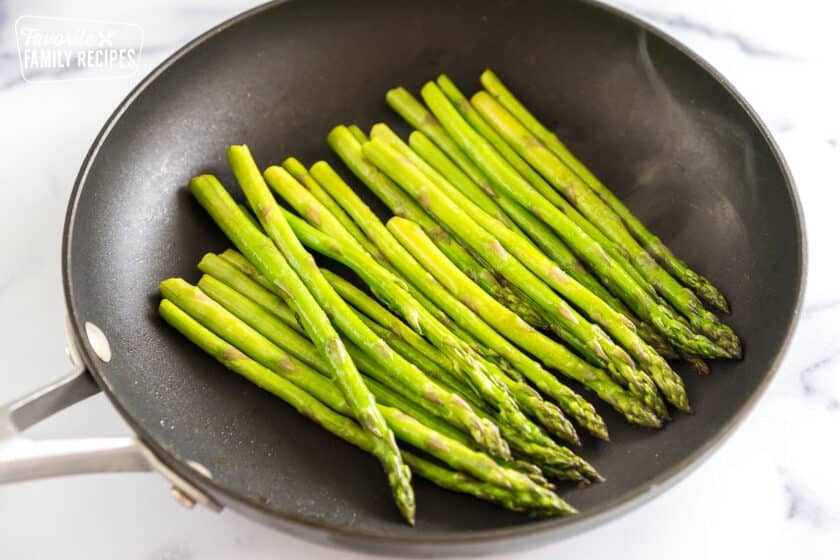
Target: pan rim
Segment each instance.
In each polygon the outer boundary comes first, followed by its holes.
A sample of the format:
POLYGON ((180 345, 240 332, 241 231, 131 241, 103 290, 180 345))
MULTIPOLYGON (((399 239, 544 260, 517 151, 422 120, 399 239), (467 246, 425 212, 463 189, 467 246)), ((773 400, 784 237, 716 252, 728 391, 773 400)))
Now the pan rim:
POLYGON ((245 20, 295 0, 274 0, 243 12, 205 31, 169 56, 140 81, 120 103, 98 133, 83 161, 71 192, 65 217, 61 252, 62 282, 70 324, 87 368, 114 407, 143 442, 192 483, 214 495, 225 496, 227 500, 288 524, 330 536, 335 543, 345 542, 374 548, 391 547, 410 549, 486 546, 506 541, 524 541, 541 537, 542 542, 555 541, 592 529, 648 502, 676 484, 697 468, 730 437, 759 401, 778 372, 800 320, 807 275, 808 256, 804 214, 794 179, 777 143, 761 118, 736 88, 709 63, 684 44, 652 24, 619 8, 594 0, 577 0, 621 20, 663 41, 696 64, 721 86, 740 106, 767 144, 781 172, 793 207, 799 254, 798 282, 793 310, 785 328, 784 338, 762 380, 738 411, 710 438, 681 461, 638 488, 600 506, 570 517, 537 521, 517 526, 466 532, 437 531, 416 536, 393 537, 316 522, 300 516, 276 512, 255 501, 239 495, 186 467, 175 451, 164 448, 124 409, 117 395, 97 369, 95 354, 87 342, 73 297, 70 248, 78 204, 89 172, 99 151, 122 116, 142 93, 163 73, 203 43, 245 20))

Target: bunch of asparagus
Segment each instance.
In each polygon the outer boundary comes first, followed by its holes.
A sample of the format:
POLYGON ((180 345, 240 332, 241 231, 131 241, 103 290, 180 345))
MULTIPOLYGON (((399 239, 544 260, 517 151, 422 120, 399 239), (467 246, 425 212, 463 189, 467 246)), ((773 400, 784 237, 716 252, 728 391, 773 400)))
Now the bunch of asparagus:
POLYGON ((590 390, 634 424, 657 429, 670 418, 669 405, 680 412, 691 411, 684 384, 665 359, 683 357, 706 373, 706 358, 741 357, 739 338, 701 303, 728 312, 727 300, 707 281, 678 259, 488 70, 480 77, 485 89, 468 100, 446 75, 421 89, 426 106, 401 87, 386 95, 387 103, 416 129, 405 142, 384 123, 373 125, 369 136, 356 126, 338 126, 328 134, 328 144, 346 165, 395 215, 384 224, 330 164, 320 161, 308 168, 292 157, 261 173, 246 146, 231 146, 227 158, 249 205, 239 206, 216 178, 207 174, 191 180, 190 191, 237 248, 205 256, 198 265, 203 275, 196 286, 178 278, 162 281, 160 312, 164 319, 225 366, 276 395, 331 432, 377 457, 385 470, 397 506, 409 524, 414 522, 413 472, 441 486, 535 515, 565 515, 575 510, 558 496, 550 479, 586 484, 603 480, 596 470, 566 445, 580 445, 578 429, 606 442, 608 428, 594 406, 561 380, 558 374, 590 390), (313 252, 347 266, 367 285, 367 291, 316 263, 313 252))

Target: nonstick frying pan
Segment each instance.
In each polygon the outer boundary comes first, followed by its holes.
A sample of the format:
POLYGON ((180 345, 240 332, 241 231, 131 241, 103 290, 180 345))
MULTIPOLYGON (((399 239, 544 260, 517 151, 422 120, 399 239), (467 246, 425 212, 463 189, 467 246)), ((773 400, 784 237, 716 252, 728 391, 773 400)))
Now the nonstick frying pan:
MULTIPOLYGON (((381 552, 409 554, 472 554, 534 545, 591 528, 662 491, 717 446, 757 400, 777 367, 795 324, 804 282, 804 237, 800 209, 789 172, 766 129, 741 97, 697 56, 653 28, 614 9, 577 1, 295 1, 262 5, 200 36, 156 69, 123 102, 101 131, 80 170, 67 211, 62 259, 69 329, 80 364, 72 375, 0 410, 0 482, 80 472, 156 469, 169 478, 180 501, 235 509, 261 522, 315 540, 381 552), (384 104, 384 91, 399 84, 412 89, 446 71, 467 89, 478 88, 477 77, 486 66, 493 67, 548 124, 685 260, 720 287, 734 305, 729 322, 744 339, 746 353, 743 361, 715 362, 710 377, 683 370, 695 412, 654 433, 632 427, 598 402, 611 430, 612 443, 585 442, 582 452, 608 479, 587 489, 563 488, 561 494, 582 511, 576 517, 538 521, 417 481, 418 525, 410 529, 397 515, 378 464, 208 358, 157 318, 157 282, 171 275, 197 279, 196 264, 204 252, 223 250, 228 244, 184 188, 191 176, 209 171, 234 186, 223 157, 228 144, 247 142, 263 167, 293 154, 308 163, 330 156, 324 136, 337 123, 400 122, 384 104), (137 440, 30 441, 18 431, 101 388, 137 434, 137 440)), ((366 190, 359 188, 364 197, 385 216, 366 190)))

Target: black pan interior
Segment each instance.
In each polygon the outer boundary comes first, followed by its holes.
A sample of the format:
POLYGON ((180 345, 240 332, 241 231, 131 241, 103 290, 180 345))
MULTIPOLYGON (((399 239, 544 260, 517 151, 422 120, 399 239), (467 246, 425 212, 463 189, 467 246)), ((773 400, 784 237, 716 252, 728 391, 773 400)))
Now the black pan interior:
POLYGON ((91 320, 106 332, 115 355, 109 364, 96 363, 96 375, 132 426, 173 465, 195 460, 213 472, 213 483, 202 482, 224 500, 283 524, 293 521, 350 534, 397 539, 462 539, 543 527, 567 527, 643 492, 675 473, 713 443, 750 402, 768 378, 788 334, 798 303, 803 258, 798 208, 784 169, 764 132, 729 89, 699 63, 660 36, 603 7, 571 1, 354 2, 327 0, 288 3, 261 9, 197 43, 139 89, 103 133, 81 172, 68 217, 65 262, 67 297, 77 328, 91 320), (384 91, 400 83, 415 91, 425 81, 445 71, 470 92, 478 88, 478 74, 490 65, 678 254, 722 288, 735 308, 730 322, 745 342, 746 360, 715 364, 709 378, 684 372, 696 414, 680 418, 656 434, 632 428, 599 403, 613 436, 610 445, 586 441, 583 452, 609 480, 586 490, 563 488, 561 493, 584 512, 579 518, 538 522, 418 481, 417 528, 406 527, 395 512, 379 467, 367 456, 329 435, 281 403, 223 369, 167 327, 156 317, 157 281, 173 275, 197 280, 195 264, 204 252, 225 249, 227 243, 184 188, 191 175, 212 171, 233 187, 223 154, 228 144, 247 143, 263 167, 294 154, 308 164, 330 156, 324 136, 335 123, 401 123, 384 104, 384 91))

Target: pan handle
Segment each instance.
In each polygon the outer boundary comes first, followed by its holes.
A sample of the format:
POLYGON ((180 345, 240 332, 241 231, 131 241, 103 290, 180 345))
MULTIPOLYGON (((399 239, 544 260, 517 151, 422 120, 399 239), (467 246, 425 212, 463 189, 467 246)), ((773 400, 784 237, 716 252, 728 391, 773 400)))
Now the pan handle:
POLYGON ((77 366, 70 374, 21 398, 0 406, 0 484, 67 475, 95 473, 157 471, 171 482, 173 496, 183 505, 190 507, 199 503, 217 512, 222 507, 211 497, 176 473, 166 465, 145 445, 135 437, 119 437, 37 440, 26 437, 22 432, 52 415, 101 391, 84 366, 77 366))

